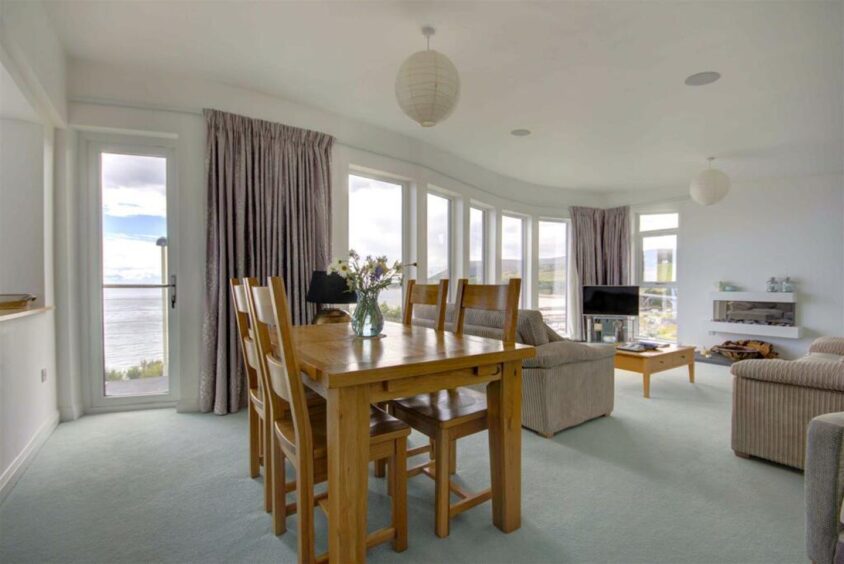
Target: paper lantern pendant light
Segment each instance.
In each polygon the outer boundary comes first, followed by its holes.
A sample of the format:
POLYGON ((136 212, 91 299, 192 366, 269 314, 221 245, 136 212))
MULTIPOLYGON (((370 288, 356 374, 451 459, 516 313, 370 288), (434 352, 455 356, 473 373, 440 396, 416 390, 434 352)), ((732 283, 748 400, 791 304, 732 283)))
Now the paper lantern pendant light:
POLYGON ((452 113, 458 102, 460 87, 459 75, 456 68, 446 55, 430 49, 430 36, 434 34, 433 27, 423 27, 422 32, 428 41, 428 49, 411 54, 399 68, 395 84, 395 92, 398 103, 404 113, 424 127, 431 127, 444 120, 452 113))
POLYGON ((712 167, 712 161, 714 161, 714 157, 708 157, 710 168, 702 172, 696 177, 692 181, 690 185, 690 196, 696 203, 707 206, 717 203, 725 197, 729 191, 731 183, 729 177, 723 172, 712 167))

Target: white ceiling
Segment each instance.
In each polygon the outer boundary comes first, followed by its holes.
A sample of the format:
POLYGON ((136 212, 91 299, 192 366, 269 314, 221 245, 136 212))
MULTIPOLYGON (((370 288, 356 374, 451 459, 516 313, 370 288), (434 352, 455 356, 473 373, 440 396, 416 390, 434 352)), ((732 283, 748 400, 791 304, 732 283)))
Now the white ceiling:
POLYGON ((430 143, 496 172, 534 183, 569 188, 608 190, 684 186, 710 155, 720 156, 719 166, 736 178, 839 172, 844 168, 844 14, 839 2, 185 2, 48 2, 50 16, 71 57, 189 75, 274 94, 398 131, 430 143), (394 77, 403 59, 425 45, 419 29, 425 23, 438 28, 431 46, 449 55, 463 80, 460 104, 448 121, 424 130, 402 114, 394 98, 394 77), (716 84, 691 89, 683 84, 686 75, 712 69, 724 75, 716 84), (514 128, 531 128, 532 136, 519 139, 508 134, 514 128))

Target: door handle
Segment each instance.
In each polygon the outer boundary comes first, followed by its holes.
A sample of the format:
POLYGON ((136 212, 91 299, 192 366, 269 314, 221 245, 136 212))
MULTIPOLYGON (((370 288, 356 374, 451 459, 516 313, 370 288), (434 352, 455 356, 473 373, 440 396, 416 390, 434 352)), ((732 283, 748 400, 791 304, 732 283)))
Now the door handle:
POLYGON ((169 292, 170 290, 170 303, 171 309, 175 309, 177 296, 176 291, 177 279, 175 274, 171 274, 170 277, 169 292))

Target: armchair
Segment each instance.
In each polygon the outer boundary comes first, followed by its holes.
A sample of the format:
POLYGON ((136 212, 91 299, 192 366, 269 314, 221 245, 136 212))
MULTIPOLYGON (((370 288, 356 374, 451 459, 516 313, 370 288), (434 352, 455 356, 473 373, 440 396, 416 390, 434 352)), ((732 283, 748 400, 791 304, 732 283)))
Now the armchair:
POLYGON ((754 456, 802 469, 804 465, 807 426, 814 416, 844 410, 844 338, 823 337, 813 343, 807 356, 797 360, 745 360, 732 365, 733 384, 732 448, 737 455, 745 457, 754 456))
POLYGON ((831 413, 816 417, 810 422, 808 430, 805 472, 806 536, 807 555, 814 564, 844 564, 844 525, 841 521, 842 500, 844 500, 844 413, 831 413))

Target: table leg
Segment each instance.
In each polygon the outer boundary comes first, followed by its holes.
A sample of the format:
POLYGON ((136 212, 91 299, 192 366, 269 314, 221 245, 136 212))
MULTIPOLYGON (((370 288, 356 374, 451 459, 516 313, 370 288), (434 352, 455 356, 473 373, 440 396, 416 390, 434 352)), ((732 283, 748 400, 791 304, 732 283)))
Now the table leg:
POLYGON ((500 380, 489 383, 487 389, 489 432, 490 466, 492 493, 493 523, 502 531, 508 533, 520 528, 521 510, 521 385, 522 369, 520 361, 503 363, 503 374, 500 380))
POLYGON ((649 399, 650 397, 650 377, 651 375, 647 370, 643 372, 643 397, 649 399))
POLYGON ((328 474, 329 536, 329 559, 334 562, 366 562, 366 520, 367 510, 370 406, 368 390, 364 385, 329 389, 327 407, 328 474))
POLYGON ((695 380, 695 361, 693 357, 690 362, 688 367, 689 373, 689 379, 690 383, 694 384, 695 380))

